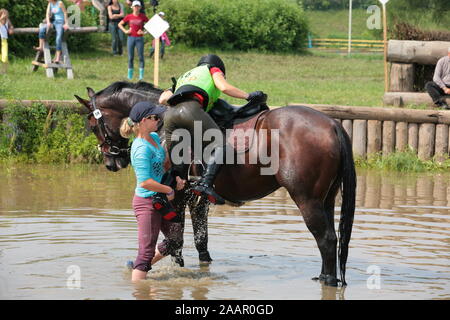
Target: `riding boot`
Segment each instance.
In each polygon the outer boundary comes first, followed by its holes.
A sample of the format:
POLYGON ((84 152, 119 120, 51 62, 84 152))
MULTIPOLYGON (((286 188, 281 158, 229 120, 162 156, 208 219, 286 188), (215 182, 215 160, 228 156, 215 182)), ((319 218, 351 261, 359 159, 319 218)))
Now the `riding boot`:
POLYGON ((139 80, 143 80, 144 76, 144 68, 140 68, 139 71, 139 80))
POLYGON ((192 189, 195 194, 199 196, 202 194, 206 194, 209 201, 215 204, 225 204, 225 200, 219 195, 214 191, 213 184, 215 178, 219 171, 223 165, 224 160, 225 156, 225 146, 220 146, 215 148, 211 157, 208 161, 205 171, 202 176, 202 177, 198 182, 192 189))
POLYGON ((133 76, 134 70, 133 68, 129 68, 128 71, 127 79, 128 78, 130 80, 132 80, 133 76))
MULTIPOLYGON (((156 193, 153 197, 152 203, 155 210, 161 214, 165 220, 176 222, 180 222, 180 216, 172 205, 168 199, 166 194, 162 193, 156 193)), ((168 185, 166 186, 171 186, 174 191, 176 187, 176 178, 174 170, 169 170, 162 176, 161 184, 168 185)))

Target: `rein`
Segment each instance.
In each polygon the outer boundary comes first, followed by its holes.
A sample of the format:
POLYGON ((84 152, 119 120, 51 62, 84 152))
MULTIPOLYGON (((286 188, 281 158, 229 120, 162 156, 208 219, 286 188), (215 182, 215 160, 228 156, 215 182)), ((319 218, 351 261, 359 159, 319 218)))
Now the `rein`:
POLYGON ((101 152, 105 155, 110 156, 118 156, 122 153, 130 154, 131 147, 123 148, 116 146, 111 138, 108 134, 107 127, 104 120, 101 110, 97 108, 96 103, 96 98, 94 95, 91 99, 93 108, 94 109, 88 116, 88 120, 92 115, 97 120, 99 131, 104 137, 104 142, 97 146, 100 152, 101 152), (106 144, 109 148, 109 151, 106 152, 102 151, 102 147, 106 144))

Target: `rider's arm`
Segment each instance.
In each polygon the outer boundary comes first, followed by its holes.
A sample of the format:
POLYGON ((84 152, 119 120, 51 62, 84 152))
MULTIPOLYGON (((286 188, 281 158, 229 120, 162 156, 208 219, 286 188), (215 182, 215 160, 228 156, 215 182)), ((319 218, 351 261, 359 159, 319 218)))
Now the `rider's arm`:
POLYGON ((222 72, 217 72, 212 75, 216 87, 222 92, 232 97, 242 99, 247 99, 249 96, 249 94, 233 86, 227 82, 222 72))
POLYGON ((171 89, 166 89, 161 95, 159 99, 159 103, 163 105, 167 105, 167 102, 169 98, 173 95, 173 91, 172 93, 171 89))

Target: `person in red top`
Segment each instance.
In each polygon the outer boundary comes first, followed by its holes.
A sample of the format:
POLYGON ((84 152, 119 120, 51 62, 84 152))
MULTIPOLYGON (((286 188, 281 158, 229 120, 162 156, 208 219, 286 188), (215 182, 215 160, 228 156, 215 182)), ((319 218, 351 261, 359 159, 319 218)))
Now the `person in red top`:
POLYGON ((135 48, 137 48, 139 59, 139 80, 142 80, 144 76, 144 69, 145 65, 144 58, 144 37, 143 39, 144 31, 144 25, 149 19, 144 13, 140 13, 141 7, 140 1, 133 1, 132 6, 133 13, 128 15, 120 22, 118 26, 124 33, 128 35, 128 39, 127 43, 128 49, 128 79, 132 81, 134 69, 134 54, 135 48), (129 24, 129 29, 125 29, 124 24, 129 24))

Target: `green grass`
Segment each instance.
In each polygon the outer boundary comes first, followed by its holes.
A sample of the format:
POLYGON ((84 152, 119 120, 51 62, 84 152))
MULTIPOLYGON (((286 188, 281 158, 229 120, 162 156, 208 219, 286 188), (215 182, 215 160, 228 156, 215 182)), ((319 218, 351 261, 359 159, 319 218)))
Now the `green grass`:
MULTIPOLYGON (((192 49, 179 44, 166 48, 166 55, 160 66, 160 88, 171 87, 170 77, 177 77, 196 64, 200 56, 209 52, 214 52, 220 55, 226 63, 228 79, 230 83, 247 91, 261 90, 269 94, 269 104, 274 106, 292 103, 330 104, 376 106, 382 106, 383 84, 383 63, 381 54, 355 54, 350 58, 342 54, 318 51, 302 54, 273 54, 253 52, 220 51, 203 48, 192 49)), ((115 81, 126 79, 127 67, 127 56, 114 57, 110 54, 109 43, 109 35, 104 34, 98 48, 94 51, 86 53, 75 53, 71 55, 75 76, 75 80, 68 80, 64 71, 60 70, 55 79, 48 79, 42 67, 35 73, 30 72, 32 56, 25 58, 12 58, 7 75, 0 75, 0 99, 13 99, 72 100, 74 94, 87 97, 86 87, 91 87, 96 91, 104 88, 115 81)), ((153 62, 149 57, 149 39, 146 38, 146 68, 145 81, 153 82, 153 62)), ((235 99, 229 99, 230 103, 240 104, 244 102, 235 99)), ((137 57, 134 65, 137 69, 137 57)))
POLYGON ((381 154, 370 155, 367 159, 356 158, 355 161, 357 167, 368 169, 372 169, 402 172, 415 172, 438 171, 443 171, 448 172, 450 168, 450 159, 440 162, 433 159, 426 161, 420 160, 413 150, 408 150, 403 152, 395 152, 383 157, 381 154))
MULTIPOLYGON (((306 11, 313 38, 340 38, 344 39, 348 38, 348 14, 350 13, 346 10, 312 11, 306 11)), ((365 9, 354 9, 352 15, 352 36, 354 39, 375 40, 382 40, 382 30, 369 30, 367 27, 367 20, 370 16, 365 9)), ((449 30, 444 23, 445 22, 439 23, 434 22, 429 12, 421 12, 419 16, 420 20, 416 22, 417 18, 410 22, 415 26, 424 30, 449 30)), ((393 27, 395 22, 391 19, 388 19, 388 29, 393 27)), ((378 1, 374 1, 374 4, 380 5, 378 1)))

